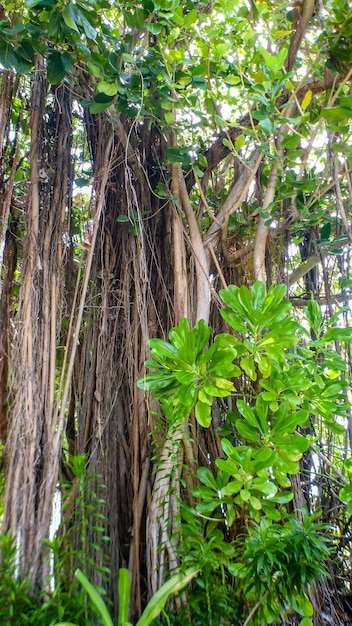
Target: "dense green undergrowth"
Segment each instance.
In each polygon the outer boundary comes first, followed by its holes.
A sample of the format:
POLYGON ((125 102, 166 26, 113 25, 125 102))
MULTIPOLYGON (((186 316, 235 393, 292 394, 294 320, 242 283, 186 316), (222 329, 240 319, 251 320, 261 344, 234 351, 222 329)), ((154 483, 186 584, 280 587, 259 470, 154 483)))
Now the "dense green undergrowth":
MULTIPOLYGON (((160 403, 163 413, 160 419, 176 432, 184 420, 196 419, 200 427, 207 428, 212 424, 214 399, 233 398, 231 411, 224 403, 218 428, 223 453, 214 464, 197 468, 197 485, 192 491, 193 504, 188 503, 186 491, 179 505, 178 532, 174 539, 180 565, 179 573, 170 573, 169 579, 150 600, 137 624, 230 625, 258 625, 284 623, 289 614, 299 616, 301 626, 312 626, 313 606, 308 593, 311 586, 328 575, 328 564, 334 552, 334 530, 320 519, 321 513, 313 498, 300 510, 295 503, 292 477, 299 474, 303 457, 317 449, 322 430, 343 436, 349 406, 346 399, 345 363, 334 348, 336 342, 351 342, 351 329, 340 327, 338 315, 326 324, 316 303, 312 299, 300 320, 293 319, 284 284, 268 289, 258 282, 250 289, 231 286, 220 293, 226 307, 220 313, 228 325, 228 331, 211 338, 211 330, 202 320, 191 330, 186 319, 169 332, 169 342, 153 338, 149 343, 151 359, 145 364, 150 371, 138 383, 143 390, 151 390, 160 403), (182 590, 176 613, 164 608, 169 595, 182 590)), ((63 484, 64 509, 72 505, 72 484, 76 484, 74 509, 55 538, 46 542, 53 562, 52 573, 46 589, 38 592, 32 584, 18 576, 19 566, 16 562, 16 541, 8 534, 1 537, 0 622, 4 626, 34 624, 112 625, 111 608, 104 592, 104 582, 109 578, 109 568, 88 557, 87 530, 91 523, 100 534, 105 532, 101 523, 103 499, 87 502, 87 484, 98 477, 85 477, 85 458, 77 455, 70 463, 74 483, 63 484), (86 575, 89 568, 99 571, 103 585, 92 586, 86 575), (70 538, 79 534, 81 545, 73 545, 70 538)), ((130 581, 128 570, 119 571, 119 626, 129 624, 130 581)), ((350 513, 352 488, 347 480, 339 495, 350 513)), ((351 464, 346 460, 344 470, 349 473, 351 464)))

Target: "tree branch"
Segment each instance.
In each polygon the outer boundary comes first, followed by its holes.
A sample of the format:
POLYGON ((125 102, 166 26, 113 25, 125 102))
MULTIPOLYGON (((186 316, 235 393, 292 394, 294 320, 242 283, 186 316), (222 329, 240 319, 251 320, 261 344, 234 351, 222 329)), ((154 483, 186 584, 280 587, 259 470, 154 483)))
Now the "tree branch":
MULTIPOLYGON (((207 173, 211 172, 231 151, 228 147, 223 144, 223 140, 227 138, 233 143, 237 137, 242 134, 243 129, 252 128, 252 124, 257 125, 258 121, 250 118, 252 117, 247 113, 239 120, 237 125, 221 131, 212 145, 204 151, 203 155, 207 161, 207 168, 202 168, 198 163, 198 167, 207 173)), ((337 74, 325 69, 325 76, 321 79, 312 81, 303 85, 297 89, 296 96, 297 100, 301 102, 308 91, 311 91, 313 95, 324 92, 332 88, 335 84, 345 80, 349 73, 337 74)), ((292 96, 292 91, 285 90, 283 94, 279 96, 275 105, 279 108, 286 104, 292 96)), ((188 192, 194 186, 195 182, 194 171, 187 172, 186 185, 188 192)))
POLYGON ((297 12, 298 13, 296 21, 297 26, 292 35, 286 60, 285 68, 288 73, 292 69, 295 62, 300 45, 306 33, 307 28, 314 11, 315 5, 315 0, 304 0, 297 12))
MULTIPOLYGON (((301 265, 290 274, 287 279, 288 286, 291 286, 300 280, 304 276, 312 269, 316 266, 324 259, 328 257, 329 253, 340 248, 344 243, 340 241, 336 241, 331 244, 327 250, 322 251, 318 254, 314 255, 307 259, 305 263, 301 265)), ((346 237, 346 244, 349 243, 346 237)))
POLYGON ((206 233, 204 240, 204 247, 206 248, 211 244, 215 249, 220 237, 222 227, 228 218, 241 204, 245 198, 249 187, 256 174, 257 171, 263 157, 262 153, 257 150, 255 150, 252 156, 251 162, 245 167, 243 167, 237 179, 232 188, 231 188, 227 197, 216 216, 217 222, 213 222, 206 233))

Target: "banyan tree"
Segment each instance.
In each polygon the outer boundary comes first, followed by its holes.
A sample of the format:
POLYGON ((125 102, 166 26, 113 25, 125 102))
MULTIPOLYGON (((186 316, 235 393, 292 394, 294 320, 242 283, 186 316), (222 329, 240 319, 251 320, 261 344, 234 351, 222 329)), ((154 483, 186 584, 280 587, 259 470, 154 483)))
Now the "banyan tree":
MULTIPOLYGON (((156 400, 136 383, 144 375, 150 337, 167 339, 169 330, 186 317, 191 327, 201 319, 211 326, 213 336, 226 328, 219 291, 228 285, 285 284, 298 321, 306 304, 314 297, 326 319, 340 310, 346 327, 350 324, 350 261, 352 188, 350 130, 352 103, 352 12, 348 2, 304 0, 298 3, 170 0, 133 2, 37 0, 0 4, 0 294, 0 433, 3 492, 2 534, 10 530, 17 539, 20 569, 38 587, 45 586, 51 567, 43 541, 51 535, 54 502, 60 502, 60 481, 72 484, 63 513, 75 509, 75 480, 69 460, 83 454, 89 477, 87 503, 91 492, 98 493, 105 535, 104 553, 111 572, 107 591, 116 604, 117 569, 128 566, 132 583, 132 614, 136 615, 179 562, 175 546, 180 500, 193 504, 196 467, 211 466, 222 453, 219 429, 228 399, 213 403, 215 420, 205 429, 192 416, 177 429, 170 429, 156 400)), ((296 503, 311 499, 312 510, 323 508, 324 523, 333 523, 344 538, 344 550, 338 549, 339 566, 323 589, 315 593, 323 611, 347 619, 341 596, 349 592, 350 569, 346 563, 351 539, 336 484, 344 473, 341 463, 351 455, 352 424, 344 420, 344 432, 324 432, 320 457, 303 456, 300 474, 291 480, 296 503)), ((100 541, 101 533, 88 517, 87 554, 94 560, 93 544, 100 541)), ((336 346, 348 366, 344 375, 348 381, 351 367, 349 347, 336 346)), ((102 582, 93 566, 87 571, 93 582, 102 582)), ((242 380, 241 394, 249 393, 242 380)))

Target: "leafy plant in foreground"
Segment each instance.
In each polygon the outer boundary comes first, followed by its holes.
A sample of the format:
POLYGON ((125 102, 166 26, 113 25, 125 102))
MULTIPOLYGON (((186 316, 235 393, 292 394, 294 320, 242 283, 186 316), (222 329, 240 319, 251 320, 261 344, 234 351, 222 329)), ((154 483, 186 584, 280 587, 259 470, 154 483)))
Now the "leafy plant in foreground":
POLYGON ((35 598, 33 585, 26 579, 20 579, 18 576, 18 565, 16 562, 16 552, 17 554, 16 540, 9 532, 4 535, 0 535, 0 623, 4 626, 12 626, 15 624, 29 624, 34 623, 30 620, 35 613, 40 603, 38 598, 35 598))
MULTIPOLYGON (((169 596, 182 590, 192 579, 197 573, 197 568, 190 568, 183 574, 176 574, 169 579, 154 595, 148 603, 135 626, 148 626, 162 611, 169 596)), ((119 571, 118 590, 119 604, 118 626, 132 626, 128 620, 130 593, 130 579, 128 570, 122 567, 119 571)), ((85 575, 78 569, 75 575, 88 594, 92 605, 101 618, 103 626, 113 626, 113 622, 111 618, 107 607, 95 587, 89 581, 85 575)), ((76 626, 74 623, 62 622, 54 626, 76 626)))
MULTIPOLYGON (((256 282, 251 288, 231 286, 219 293, 227 307, 220 312, 233 331, 217 335, 210 347, 206 348, 211 332, 201 320, 191 331, 185 319, 169 333, 170 344, 159 339, 149 342, 153 359, 145 364, 154 370, 139 381, 139 386, 153 392, 172 421, 178 421, 189 416, 193 410, 199 423, 205 427, 211 423, 213 398, 231 395, 237 398, 235 410, 224 415, 221 431, 228 433, 221 441, 224 457, 216 460, 217 472, 208 467, 198 467, 197 474, 199 485, 192 490, 196 503, 183 518, 181 525, 182 540, 177 548, 184 563, 198 565, 200 569, 188 597, 188 616, 191 606, 197 621, 197 603, 204 606, 208 624, 219 624, 217 612, 211 609, 211 592, 218 587, 224 592, 220 601, 226 608, 226 616, 222 614, 222 623, 241 622, 261 625, 277 621, 289 608, 303 616, 302 626, 311 624, 312 607, 307 596, 308 586, 325 573, 324 562, 330 554, 323 534, 327 528, 318 524, 315 517, 302 513, 302 522, 286 509, 293 497, 290 477, 300 471, 300 461, 315 439, 314 416, 336 435, 345 432, 340 420, 347 415, 343 361, 328 345, 336 341, 352 342, 352 329, 335 327, 336 318, 325 326, 319 309, 313 301, 309 303, 301 325, 290 316, 291 303, 285 299, 286 285, 271 286, 267 292, 263 283, 256 282), (243 396, 237 391, 232 379, 241 374, 247 394, 243 396), (206 396, 207 412, 206 420, 199 419, 203 409, 197 410, 198 403, 203 403, 206 396), (230 546, 228 550, 219 550, 225 542, 230 546), (203 604, 199 597, 201 587, 205 598, 203 604), (313 341, 308 327, 314 330, 313 341), (198 601, 192 603, 192 592, 198 601)), ((348 501, 350 492, 347 487, 341 494, 348 501)))

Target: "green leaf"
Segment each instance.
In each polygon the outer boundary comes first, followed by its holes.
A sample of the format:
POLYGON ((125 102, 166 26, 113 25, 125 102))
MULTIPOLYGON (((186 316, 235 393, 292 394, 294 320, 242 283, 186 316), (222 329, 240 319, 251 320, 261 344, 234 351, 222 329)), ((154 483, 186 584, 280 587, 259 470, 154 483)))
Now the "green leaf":
POLYGON ((181 591, 197 574, 199 570, 194 567, 186 570, 185 574, 177 574, 173 576, 165 583, 162 586, 154 595, 148 603, 136 625, 137 626, 148 626, 160 613, 163 609, 170 595, 181 591))
POLYGON ((207 428, 210 426, 212 417, 211 416, 211 411, 212 407, 207 404, 200 401, 198 401, 195 406, 195 416, 199 424, 205 428, 207 428))
POLYGON ((159 35, 162 31, 162 25, 159 23, 146 23, 146 27, 149 32, 150 32, 154 35, 159 35))
POLYGON ((69 3, 62 11, 62 13, 61 13, 65 23, 70 29, 74 30, 79 33, 79 29, 78 28, 75 20, 76 18, 74 10, 72 6, 72 3, 69 3))
POLYGON ((199 467, 197 471, 197 475, 200 481, 205 485, 211 489, 215 491, 218 491, 218 487, 215 479, 211 471, 207 468, 203 467, 199 467))
POLYGON ((288 50, 286 47, 281 48, 276 55, 269 53, 262 45, 258 45, 258 50, 262 56, 267 67, 272 70, 275 71, 281 70, 284 66, 284 65, 288 50))
POLYGON ((343 502, 347 503, 351 501, 352 499, 352 484, 350 484, 345 486, 340 490, 339 495, 339 497, 342 501, 343 502))
POLYGON ((233 311, 228 310, 223 308, 220 312, 220 313, 224 320, 236 331, 240 333, 245 333, 247 332, 247 328, 238 315, 233 311))
POLYGON ((4 68, 9 69, 17 69, 18 59, 13 47, 12 44, 0 39, 0 63, 4 68))
POLYGON ((128 618, 130 597, 130 577, 128 569, 124 568, 119 568, 118 585, 119 610, 118 615, 118 625, 121 626, 127 622, 128 622, 128 618))
POLYGON ((274 440, 276 448, 282 448, 286 452, 294 454, 301 454, 306 451, 309 447, 309 443, 307 439, 303 436, 294 434, 295 435, 283 436, 275 436, 274 440))
POLYGON ((170 125, 174 123, 175 121, 175 117, 172 111, 165 111, 164 114, 164 118, 167 124, 170 125))
POLYGON ((117 91, 117 87, 116 83, 110 83, 106 81, 101 81, 97 83, 96 87, 98 92, 103 93, 109 96, 113 96, 116 95, 117 91))
POLYGON ((260 500, 256 497, 252 495, 251 495, 249 499, 249 502, 252 507, 256 510, 261 510, 262 508, 262 504, 260 500))
POLYGON ((248 425, 244 420, 237 420, 236 423, 236 428, 238 432, 245 440, 258 443, 260 442, 260 438, 256 430, 248 425))
POLYGON ((258 422, 255 416, 253 411, 243 400, 239 399, 237 402, 237 407, 240 413, 248 423, 251 426, 256 429, 258 428, 258 422))
POLYGON ((253 308, 256 310, 261 310, 263 306, 265 300, 266 294, 266 289, 264 283, 260 282, 261 281, 258 281, 254 282, 251 289, 251 293, 253 308))
POLYGON ((239 481, 230 481, 226 486, 222 488, 221 493, 224 496, 230 496, 237 493, 242 489, 243 485, 243 483, 239 481))
POLYGON ((334 341, 352 343, 352 328, 345 328, 333 327, 329 328, 323 336, 323 340, 328 343, 334 341))
POLYGON ((144 27, 145 18, 143 9, 138 8, 133 12, 135 13, 131 13, 126 11, 124 14, 125 19, 128 26, 133 29, 142 30, 144 27))
POLYGON ((341 106, 337 106, 335 107, 327 107, 322 110, 322 116, 328 121, 334 121, 339 122, 348 119, 352 117, 352 110, 350 107, 346 108, 341 106))
POLYGON ((110 106, 111 102, 109 102, 101 103, 93 101, 89 106, 89 109, 92 114, 97 114, 105 110, 110 106))
POLYGON ((239 493, 240 498, 244 501, 242 502, 248 502, 251 496, 251 494, 249 490, 247 489, 242 489, 239 493))
POLYGON ((59 51, 54 51, 49 54, 47 66, 47 76, 48 82, 54 85, 59 84, 66 74, 66 70, 62 61, 62 55, 59 51))
POLYGON ((272 496, 276 494, 277 492, 277 488, 275 484, 265 478, 257 477, 253 479, 252 483, 253 489, 255 486, 255 489, 268 496, 272 496))
POLYGON ((87 38, 93 40, 91 41, 95 41, 97 37, 98 33, 97 32, 93 26, 85 16, 82 11, 78 10, 77 15, 77 22, 82 26, 84 31, 87 38))
POLYGON ((76 577, 89 595, 92 602, 99 614, 103 622, 103 626, 113 626, 113 623, 106 606, 104 602, 95 588, 89 581, 86 576, 82 573, 80 569, 77 569, 75 573, 76 577))
POLYGON ((253 357, 249 356, 248 356, 241 358, 240 365, 248 376, 249 376, 251 380, 256 381, 257 379, 257 373, 255 363, 253 357))
POLYGON ((310 601, 307 596, 299 595, 295 595, 295 599, 297 606, 295 607, 297 611, 300 614, 306 617, 311 617, 313 614, 313 607, 310 601))

